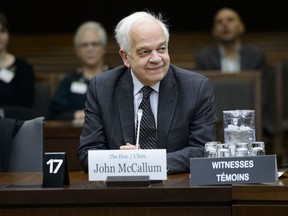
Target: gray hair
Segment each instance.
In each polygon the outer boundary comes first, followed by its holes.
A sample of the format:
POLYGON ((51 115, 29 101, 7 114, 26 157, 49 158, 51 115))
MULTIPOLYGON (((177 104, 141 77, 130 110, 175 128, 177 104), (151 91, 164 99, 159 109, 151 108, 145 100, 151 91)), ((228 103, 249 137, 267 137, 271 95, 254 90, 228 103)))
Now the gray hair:
POLYGON ((74 44, 75 46, 79 45, 79 39, 82 33, 87 30, 89 29, 95 31, 98 35, 100 37, 100 41, 102 44, 102 45, 106 46, 107 42, 107 35, 106 31, 100 23, 93 21, 88 21, 83 23, 78 27, 74 36, 74 44))
POLYGON ((166 38, 166 45, 168 45, 170 34, 169 35, 169 30, 167 25, 160 14, 157 16, 149 12, 141 11, 140 12, 136 12, 122 19, 117 25, 114 31, 116 40, 120 48, 127 52, 130 51, 131 45, 131 37, 130 32, 133 25, 143 19, 150 19, 154 20, 159 23, 163 30, 166 38))

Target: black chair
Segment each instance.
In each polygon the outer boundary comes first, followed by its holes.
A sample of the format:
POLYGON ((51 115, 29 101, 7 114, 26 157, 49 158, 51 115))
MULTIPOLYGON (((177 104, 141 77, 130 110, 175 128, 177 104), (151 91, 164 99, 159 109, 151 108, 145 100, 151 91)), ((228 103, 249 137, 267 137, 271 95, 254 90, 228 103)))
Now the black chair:
POLYGON ((15 136, 12 143, 11 147, 10 162, 9 160, 8 172, 41 172, 43 168, 42 169, 43 157, 43 136, 43 127, 45 123, 45 117, 38 117, 33 119, 25 121, 15 136))

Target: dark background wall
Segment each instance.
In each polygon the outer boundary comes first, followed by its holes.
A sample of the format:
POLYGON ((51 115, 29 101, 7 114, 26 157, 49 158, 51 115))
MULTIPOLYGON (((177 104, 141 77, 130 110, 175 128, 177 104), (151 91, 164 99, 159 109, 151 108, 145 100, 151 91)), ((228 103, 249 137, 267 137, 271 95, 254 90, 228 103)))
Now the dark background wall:
POLYGON ((223 6, 228 6, 237 10, 241 15, 246 25, 246 30, 251 32, 272 31, 288 31, 288 7, 284 6, 285 1, 272 1, 268 0, 256 1, 231 0, 223 1, 212 0, 208 1, 200 0, 193 1, 185 0, 129 0, 89 0, 52 0, 48 1, 40 0, 36 1, 22 0, 1 0, 0 7, 0 11, 5 13, 9 20, 11 33, 44 33, 67 32, 73 32, 80 23, 87 20, 96 20, 102 22, 108 31, 112 32, 114 27, 120 19, 134 11, 147 9, 157 13, 160 12, 168 19, 171 31, 210 31, 212 18, 217 9, 223 6), (252 6, 252 4, 257 4, 257 6, 252 6))

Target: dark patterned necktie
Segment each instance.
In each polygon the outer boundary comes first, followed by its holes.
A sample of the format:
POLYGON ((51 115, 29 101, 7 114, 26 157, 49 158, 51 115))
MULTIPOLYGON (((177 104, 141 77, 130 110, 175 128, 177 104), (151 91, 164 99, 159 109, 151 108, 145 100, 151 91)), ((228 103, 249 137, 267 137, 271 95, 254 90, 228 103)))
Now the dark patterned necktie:
POLYGON ((143 98, 138 108, 143 110, 143 114, 142 119, 140 125, 141 123, 139 138, 139 144, 141 149, 155 149, 156 147, 156 130, 155 119, 153 113, 151 109, 150 100, 150 95, 153 89, 148 86, 144 86, 142 89, 143 93, 143 98))

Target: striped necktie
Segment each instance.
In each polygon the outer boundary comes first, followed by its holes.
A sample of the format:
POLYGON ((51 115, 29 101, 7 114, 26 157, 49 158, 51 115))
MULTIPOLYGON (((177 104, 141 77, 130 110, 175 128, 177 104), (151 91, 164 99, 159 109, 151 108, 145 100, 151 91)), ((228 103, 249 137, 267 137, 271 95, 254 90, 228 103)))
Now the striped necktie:
POLYGON ((142 119, 140 123, 141 124, 139 138, 139 144, 141 149, 153 149, 157 148, 156 141, 157 137, 156 132, 156 128, 154 115, 151 109, 150 100, 150 95, 153 90, 153 89, 148 86, 144 86, 142 89, 143 93, 143 98, 138 108, 143 110, 143 114, 142 119))

